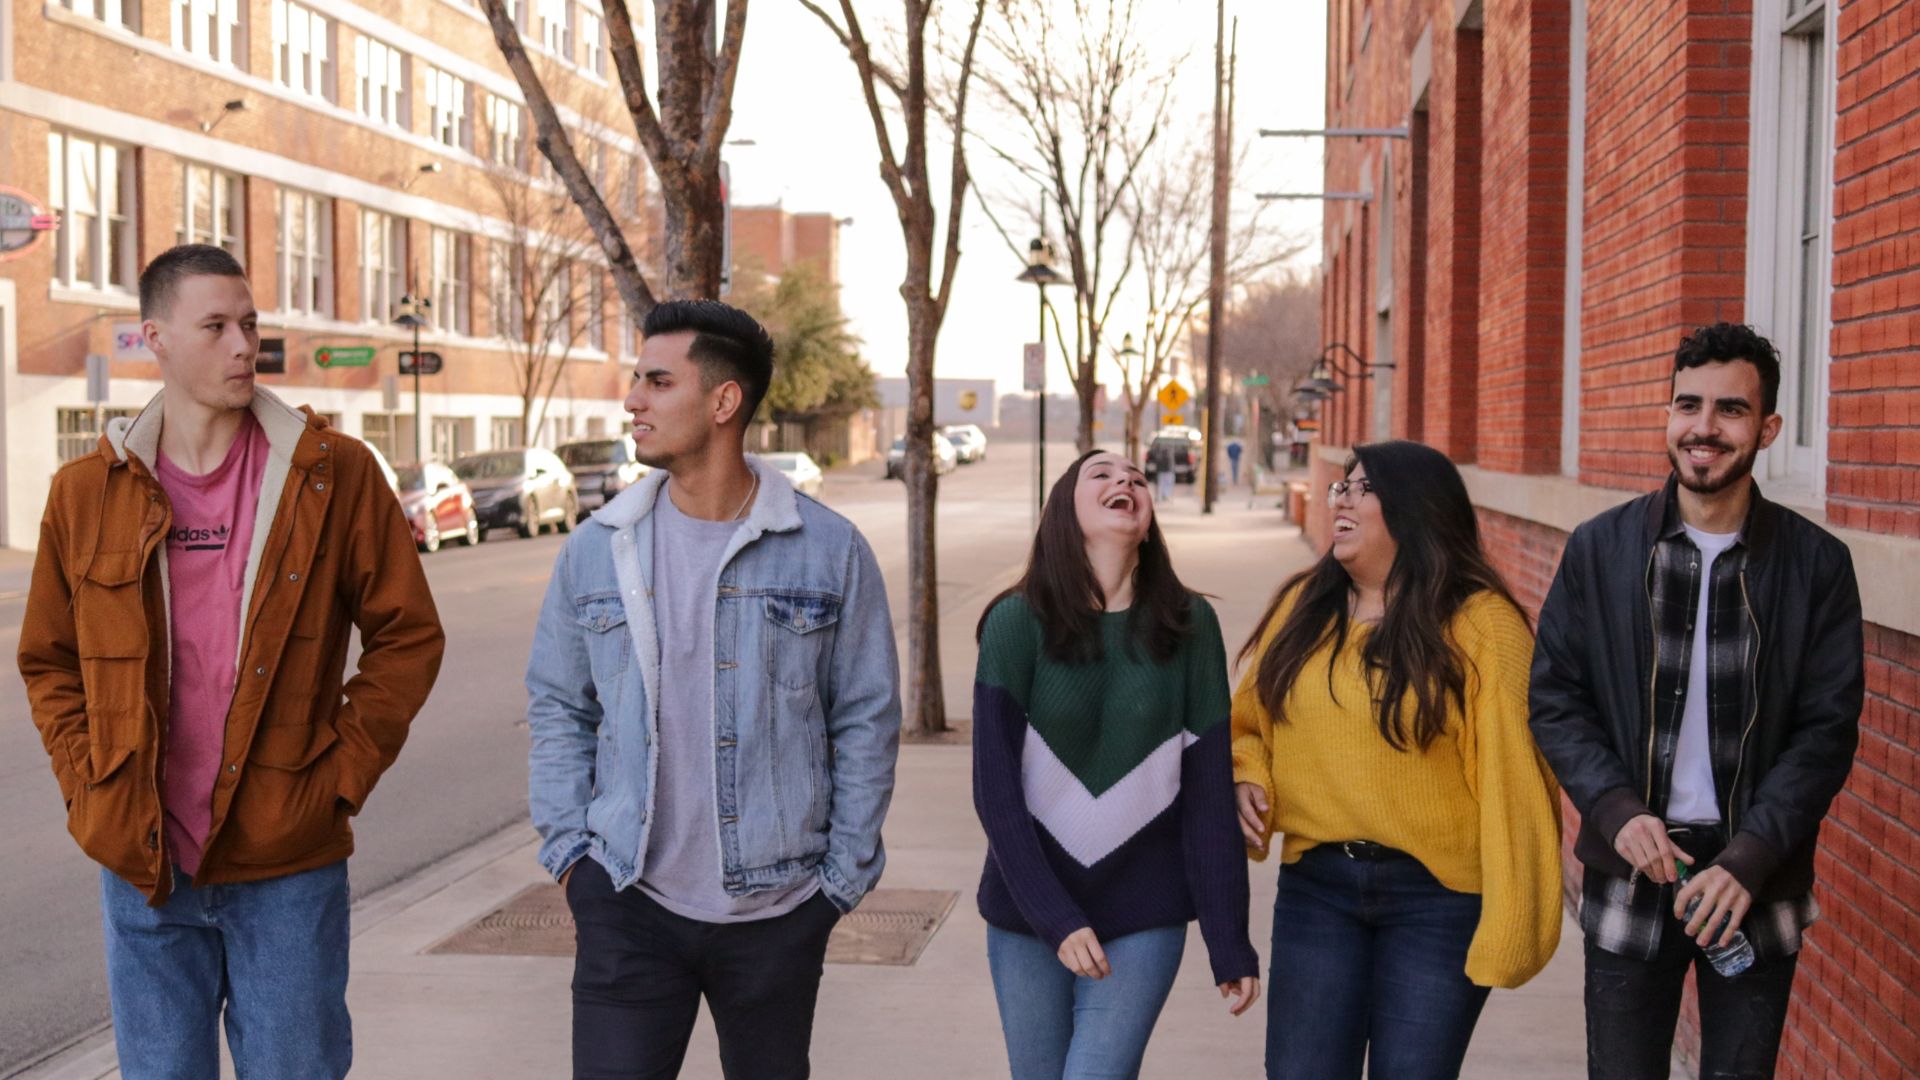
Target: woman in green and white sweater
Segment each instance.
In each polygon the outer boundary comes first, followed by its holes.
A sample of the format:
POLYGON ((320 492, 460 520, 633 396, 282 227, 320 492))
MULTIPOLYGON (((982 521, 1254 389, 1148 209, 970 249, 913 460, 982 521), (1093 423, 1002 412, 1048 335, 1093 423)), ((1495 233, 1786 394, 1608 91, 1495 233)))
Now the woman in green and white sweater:
POLYGON ((1176 579, 1141 471, 1116 454, 1096 451, 1076 460, 1050 491, 1025 576, 990 606, 981 620, 974 717, 975 803, 990 845, 977 901, 989 928, 989 957, 1014 1080, 1135 1076, 1182 957, 1188 923, 1198 918, 1218 990, 1239 1016, 1259 997, 1258 960, 1248 937, 1248 878, 1233 806, 1227 668, 1221 632, 1211 607, 1176 579))

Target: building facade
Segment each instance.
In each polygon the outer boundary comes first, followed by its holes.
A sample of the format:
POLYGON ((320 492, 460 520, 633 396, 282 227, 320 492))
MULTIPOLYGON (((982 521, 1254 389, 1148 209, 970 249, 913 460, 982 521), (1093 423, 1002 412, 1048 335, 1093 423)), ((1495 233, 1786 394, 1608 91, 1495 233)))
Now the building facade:
MULTIPOLYGON (((1782 1075, 1887 1077, 1920 1073, 1920 607, 1920 155, 1920 3, 1908 0, 1330 0, 1326 127, 1386 129, 1375 135, 1326 139, 1325 204, 1323 335, 1345 389, 1323 405, 1315 490, 1335 477, 1353 443, 1402 436, 1443 448, 1462 466, 1491 547, 1520 597, 1538 608, 1568 533, 1581 520, 1665 480, 1664 415, 1674 348, 1691 328, 1720 319, 1753 323, 1781 348, 1783 435, 1755 469, 1764 491, 1838 534, 1850 547, 1865 603, 1868 691, 1857 764, 1822 833, 1818 926, 1808 934, 1782 1059, 1782 1075)), ((1324 545, 1329 514, 1315 498, 1308 528, 1324 545)), ((1691 1005, 1680 1034, 1683 1059, 1698 1045, 1691 1005)))
MULTIPOLYGON (((283 374, 263 365, 262 383, 400 460, 451 457, 473 450, 618 431, 634 336, 610 282, 558 184, 533 142, 531 118, 474 0, 0 0, 0 183, 60 223, 0 265, 0 448, 5 450, 0 545, 31 548, 51 472, 92 447, 103 419, 139 410, 159 388, 157 365, 138 347, 137 272, 148 259, 182 240, 220 244, 245 265, 261 315, 259 332, 284 354, 283 374), (414 337, 393 323, 404 295, 431 301, 420 346, 443 357, 443 370, 418 380, 398 374, 399 353, 414 337), (551 336, 545 354, 565 353, 550 404, 523 423, 523 387, 533 352, 523 343, 551 336), (85 376, 89 356, 106 357, 107 395, 95 403, 85 376)), ((577 150, 619 217, 645 220, 646 172, 612 72, 598 6, 567 0, 518 0, 510 5, 577 150)))

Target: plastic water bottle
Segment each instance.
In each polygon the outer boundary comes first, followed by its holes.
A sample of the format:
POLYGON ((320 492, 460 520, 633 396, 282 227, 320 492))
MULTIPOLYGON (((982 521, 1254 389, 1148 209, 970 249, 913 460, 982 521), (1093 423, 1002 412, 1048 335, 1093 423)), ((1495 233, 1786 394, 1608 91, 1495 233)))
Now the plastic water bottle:
MULTIPOLYGON (((1756 958, 1750 942, 1742 931, 1736 930, 1730 943, 1723 945, 1715 944, 1702 948, 1714 970, 1724 977, 1732 978, 1741 974, 1753 966, 1756 958)), ((1695 896, 1686 910, 1683 926, 1691 921, 1702 902, 1702 897, 1695 896)), ((1684 885, 1690 875, 1687 865, 1676 860, 1676 868, 1679 885, 1684 885)))

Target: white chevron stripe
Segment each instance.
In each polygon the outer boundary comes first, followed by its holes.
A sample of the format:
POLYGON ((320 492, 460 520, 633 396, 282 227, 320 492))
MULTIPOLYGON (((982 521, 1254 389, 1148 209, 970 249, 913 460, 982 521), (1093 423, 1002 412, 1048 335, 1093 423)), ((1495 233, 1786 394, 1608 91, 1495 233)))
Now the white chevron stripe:
POLYGON ((1078 863, 1091 868, 1159 816, 1179 794, 1182 752, 1198 738, 1184 729, 1167 739, 1106 792, 1095 797, 1030 725, 1026 733, 1022 763, 1022 788, 1030 813, 1078 863))

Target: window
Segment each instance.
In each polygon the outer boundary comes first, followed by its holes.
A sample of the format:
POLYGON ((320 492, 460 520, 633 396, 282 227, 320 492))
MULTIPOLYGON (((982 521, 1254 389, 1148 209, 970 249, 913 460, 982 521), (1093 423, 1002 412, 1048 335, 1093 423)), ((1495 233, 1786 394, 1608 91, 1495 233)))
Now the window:
POLYGON ((524 444, 520 418, 494 417, 491 423, 491 448, 502 449, 518 447, 524 444))
POLYGON ((335 93, 330 24, 325 17, 289 0, 272 0, 273 80, 279 85, 328 101, 335 101, 335 93))
POLYGON ((586 314, 585 337, 587 347, 596 351, 605 351, 604 321, 605 317, 605 275, 593 271, 589 276, 589 282, 586 314))
POLYGON ((60 5, 79 15, 97 19, 105 23, 138 32, 139 0, 60 0, 60 5))
POLYGON ((524 170, 524 148, 521 139, 521 105, 490 93, 486 96, 486 113, 485 118, 489 147, 488 158, 493 164, 524 170))
POLYGON ((53 247, 55 284, 70 287, 104 289, 131 289, 135 281, 136 204, 133 171, 134 155, 130 148, 53 131, 48 134, 49 198, 52 209, 61 215, 53 247))
POLYGON ((93 407, 77 408, 57 408, 56 413, 56 456, 62 465, 94 451, 106 424, 114 419, 136 417, 140 410, 131 408, 109 408, 97 410, 93 407))
POLYGON ((574 306, 572 302, 572 265, 563 261, 557 265, 544 261, 541 266, 553 266, 552 273, 539 297, 535 331, 548 346, 559 349, 562 353, 571 348, 577 339, 571 323, 574 306))
POLYGON ((279 309, 283 312, 330 318, 334 312, 331 267, 332 208, 330 200, 323 197, 282 188, 277 199, 276 235, 279 285, 279 309))
POLYGON ((190 163, 184 169, 182 224, 175 234, 178 243, 204 243, 222 247, 237 258, 241 257, 244 232, 244 188, 241 176, 190 163))
POLYGON ((430 135, 445 146, 461 149, 471 149, 471 130, 467 106, 468 88, 464 80, 429 66, 426 82, 430 135))
POLYGON ((606 73, 606 51, 600 14, 584 6, 579 13, 579 36, 584 54, 583 66, 596 75, 604 77, 606 73))
POLYGON ((574 63, 573 44, 573 4, 568 0, 537 0, 543 42, 546 48, 568 64, 574 63))
POLYGON ((390 462, 402 459, 398 453, 397 427, 394 415, 381 413, 364 413, 362 417, 362 441, 378 450, 390 462))
POLYGON ((172 0, 172 39, 175 46, 206 59, 244 69, 246 55, 244 5, 238 0, 172 0))
POLYGON ((626 155, 627 165, 626 187, 621 201, 625 212, 629 217, 637 218, 640 211, 640 201, 642 185, 642 176, 639 156, 635 154, 626 155))
POLYGON ((617 325, 617 339, 621 356, 628 358, 637 357, 638 347, 636 325, 622 301, 616 297, 617 306, 615 313, 617 325))
POLYGON ((1824 484, 1828 347, 1831 314, 1828 309, 1829 233, 1833 201, 1834 91, 1830 33, 1831 5, 1824 0, 1763 0, 1754 11, 1753 158, 1749 194, 1748 293, 1757 326, 1778 346, 1781 364, 1778 410, 1785 422, 1781 434, 1756 467, 1756 475, 1776 483, 1769 495, 1794 501, 1815 501, 1824 484))
POLYGON ((387 322, 391 319, 405 290, 406 222, 387 214, 361 209, 362 318, 371 322, 387 322))
POLYGON ((371 38, 357 37, 355 43, 355 57, 359 83, 358 111, 364 116, 403 129, 407 126, 407 90, 406 57, 396 49, 371 38))
POLYGON ((488 294, 492 331, 496 337, 525 342, 527 334, 521 300, 522 267, 514 251, 500 242, 488 244, 489 281, 488 294))
POLYGON ((475 449, 473 445, 473 422, 472 418, 446 417, 436 417, 432 419, 431 434, 431 452, 433 459, 444 462, 451 462, 475 449))
POLYGON ((463 234, 435 227, 431 235, 431 259, 432 273, 431 296, 435 325, 441 330, 464 334, 470 333, 470 305, 469 274, 471 247, 470 238, 463 234))

